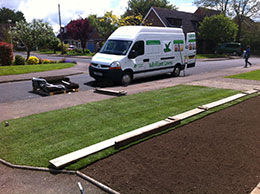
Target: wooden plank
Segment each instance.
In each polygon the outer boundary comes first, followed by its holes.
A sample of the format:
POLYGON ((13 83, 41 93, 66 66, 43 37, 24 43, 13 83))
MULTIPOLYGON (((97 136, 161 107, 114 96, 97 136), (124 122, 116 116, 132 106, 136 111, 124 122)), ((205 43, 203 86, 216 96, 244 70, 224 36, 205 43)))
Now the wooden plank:
POLYGON ((249 94, 247 95, 258 93, 259 91, 254 89, 253 90, 249 90, 242 93, 247 94, 249 94))
POLYGON ((128 92, 121 90, 123 91, 118 91, 106 89, 101 88, 103 89, 99 88, 95 88, 95 92, 101 93, 104 94, 110 94, 120 96, 128 94, 126 93, 128 92))
POLYGON ((240 93, 235 95, 219 100, 205 105, 203 105, 197 108, 208 110, 224 104, 240 98, 245 96, 248 94, 244 94, 240 93))
POLYGON ((183 120, 191 117, 201 113, 206 111, 204 109, 196 108, 194 109, 193 109, 189 111, 183 113, 170 117, 169 118, 169 119, 178 120, 183 120))
POLYGON ((68 164, 87 156, 108 148, 114 146, 117 141, 117 146, 115 147, 120 147, 127 144, 127 142, 130 142, 130 139, 133 140, 137 138, 142 138, 152 134, 161 131, 159 130, 164 130, 173 126, 175 126, 180 123, 178 122, 180 121, 164 120, 138 129, 127 133, 104 141, 87 147, 68 154, 62 156, 49 161, 54 167, 59 168, 60 168, 68 164), (129 140, 126 140, 126 136, 130 136, 129 140))
POLYGON ((250 194, 260 194, 260 183, 259 183, 250 194))
POLYGON ((67 164, 71 163, 84 157, 100 151, 110 147, 114 145, 115 141, 115 138, 111 138, 102 142, 92 145, 82 149, 76 151, 62 156, 49 161, 54 167, 59 168, 60 168, 67 164))
POLYGON ((172 120, 166 119, 161 121, 160 121, 135 130, 116 137, 115 148, 117 149, 121 147, 129 144, 133 142, 144 138, 154 134, 170 128, 176 126, 180 124, 180 121, 178 120, 172 120))

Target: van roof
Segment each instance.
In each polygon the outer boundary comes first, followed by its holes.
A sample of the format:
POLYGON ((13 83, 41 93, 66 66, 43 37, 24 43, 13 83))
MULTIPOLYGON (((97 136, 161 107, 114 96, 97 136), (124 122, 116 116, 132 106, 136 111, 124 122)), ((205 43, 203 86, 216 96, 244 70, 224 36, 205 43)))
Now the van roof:
POLYGON ((124 27, 120 27, 112 33, 109 39, 133 39, 140 33, 158 33, 158 34, 162 33, 166 34, 164 33, 183 33, 183 30, 180 28, 159 27, 155 27, 139 26, 122 26, 124 27))

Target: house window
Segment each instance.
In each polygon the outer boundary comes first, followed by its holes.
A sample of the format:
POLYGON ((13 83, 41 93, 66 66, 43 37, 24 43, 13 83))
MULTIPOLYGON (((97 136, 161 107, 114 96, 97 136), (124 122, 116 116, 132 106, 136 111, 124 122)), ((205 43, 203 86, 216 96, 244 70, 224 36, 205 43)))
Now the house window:
POLYGON ((181 27, 182 25, 182 19, 174 18, 166 18, 167 21, 170 26, 175 27, 181 27))

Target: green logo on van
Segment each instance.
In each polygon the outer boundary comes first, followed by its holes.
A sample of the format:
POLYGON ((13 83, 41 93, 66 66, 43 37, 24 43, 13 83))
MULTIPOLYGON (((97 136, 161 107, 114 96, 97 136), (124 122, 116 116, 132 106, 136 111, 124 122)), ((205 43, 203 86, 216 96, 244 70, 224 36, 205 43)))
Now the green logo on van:
POLYGON ((174 63, 172 61, 162 62, 156 61, 149 64, 150 69, 151 68, 156 67, 166 66, 171 65, 174 63))
POLYGON ((171 41, 169 43, 165 44, 164 52, 170 52, 171 51, 170 47, 171 41))
POLYGON ((134 64, 134 68, 142 68, 143 66, 143 64, 134 64))

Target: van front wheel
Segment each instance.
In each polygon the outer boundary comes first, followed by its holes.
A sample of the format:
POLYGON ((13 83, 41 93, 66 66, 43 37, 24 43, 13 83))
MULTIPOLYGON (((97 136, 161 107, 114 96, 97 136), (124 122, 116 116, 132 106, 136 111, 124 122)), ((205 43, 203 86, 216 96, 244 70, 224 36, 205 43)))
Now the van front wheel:
POLYGON ((126 72, 122 75, 121 82, 123 86, 126 86, 130 84, 132 80, 132 76, 130 72, 126 72))
POLYGON ((173 71, 172 74, 174 77, 178 77, 180 74, 180 70, 181 72, 180 66, 176 66, 173 71))

